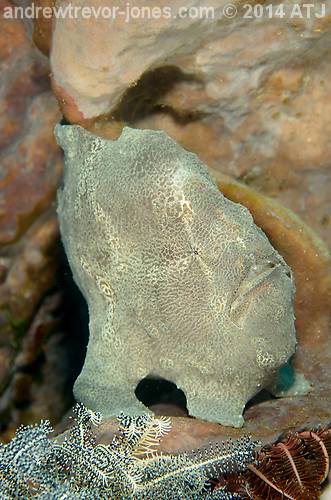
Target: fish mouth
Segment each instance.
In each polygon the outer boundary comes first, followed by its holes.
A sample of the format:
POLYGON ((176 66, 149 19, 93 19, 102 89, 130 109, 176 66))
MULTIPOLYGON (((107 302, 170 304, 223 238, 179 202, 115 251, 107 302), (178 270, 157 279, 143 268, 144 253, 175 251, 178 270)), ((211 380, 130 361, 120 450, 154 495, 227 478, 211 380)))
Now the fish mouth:
POLYGON ((253 265, 241 283, 237 291, 238 294, 244 294, 254 289, 272 275, 281 272, 287 276, 288 278, 292 279, 292 275, 290 269, 280 261, 268 259, 268 260, 253 265))
POLYGON ((287 277, 292 283, 292 274, 290 268, 283 262, 274 258, 271 258, 253 264, 241 282, 234 295, 230 308, 230 313, 231 319, 238 323, 249 309, 251 303, 255 297, 260 296, 269 289, 272 284, 278 281, 283 277, 287 277))

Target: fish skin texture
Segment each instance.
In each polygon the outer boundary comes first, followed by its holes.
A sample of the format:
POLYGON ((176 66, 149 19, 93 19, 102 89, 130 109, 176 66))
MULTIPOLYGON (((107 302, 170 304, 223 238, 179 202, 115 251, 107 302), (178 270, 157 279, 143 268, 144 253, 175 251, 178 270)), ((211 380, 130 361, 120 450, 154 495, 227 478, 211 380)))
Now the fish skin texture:
POLYGON ((58 211, 62 238, 74 278, 88 303, 90 336, 84 366, 74 385, 75 397, 89 407, 109 416, 124 412, 131 415, 142 414, 149 410, 136 398, 134 391, 139 381, 149 375, 162 377, 175 383, 186 395, 189 414, 209 421, 239 427, 243 424, 243 411, 246 403, 263 388, 271 386, 279 369, 295 351, 296 343, 293 302, 295 289, 291 270, 270 243, 263 231, 254 224, 251 214, 246 208, 225 198, 210 176, 206 167, 195 154, 188 152, 163 132, 125 128, 117 141, 107 140, 94 135, 79 126, 57 125, 55 135, 65 154, 64 183, 58 194, 58 211))

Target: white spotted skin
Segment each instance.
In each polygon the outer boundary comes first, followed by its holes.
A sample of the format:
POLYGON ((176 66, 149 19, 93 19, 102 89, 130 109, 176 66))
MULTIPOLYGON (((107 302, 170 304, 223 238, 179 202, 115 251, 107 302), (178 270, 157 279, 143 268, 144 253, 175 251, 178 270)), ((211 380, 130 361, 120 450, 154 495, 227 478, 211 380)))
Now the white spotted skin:
POLYGON ((107 415, 116 415, 122 411, 133 416, 147 411, 135 396, 134 391, 140 379, 151 374, 173 381, 185 394, 190 415, 226 425, 242 426, 244 406, 257 392, 273 383, 277 371, 296 350, 293 302, 295 289, 290 269, 257 226, 246 208, 227 199, 220 193, 204 165, 197 156, 185 150, 163 132, 125 128, 117 141, 97 137, 78 126, 57 125, 56 136, 65 153, 65 170, 63 187, 58 193, 58 212, 62 237, 74 278, 88 303, 90 337, 84 366, 75 384, 75 396, 86 405, 107 415))

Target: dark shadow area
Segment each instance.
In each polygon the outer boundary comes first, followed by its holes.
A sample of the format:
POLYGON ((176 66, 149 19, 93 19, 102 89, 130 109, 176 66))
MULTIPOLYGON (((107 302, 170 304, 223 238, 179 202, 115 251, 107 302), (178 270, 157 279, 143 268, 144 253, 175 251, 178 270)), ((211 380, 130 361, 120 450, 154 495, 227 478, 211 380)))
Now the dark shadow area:
POLYGON ((203 114, 199 112, 189 111, 177 111, 170 106, 163 104, 161 99, 179 83, 182 82, 202 84, 202 81, 194 75, 186 74, 181 71, 178 67, 172 66, 164 66, 143 74, 136 84, 128 89, 124 94, 117 108, 113 111, 110 118, 130 124, 143 118, 149 115, 161 112, 171 115, 174 120, 182 125, 202 118, 203 114))
POLYGON ((245 407, 245 411, 251 407, 270 400, 277 399, 277 397, 272 394, 272 392, 279 393, 280 392, 285 392, 290 389, 293 384, 295 380, 295 373, 291 363, 292 357, 287 363, 279 369, 277 375, 275 383, 273 389, 273 391, 271 392, 266 389, 261 390, 261 391, 248 401, 245 407))
POLYGON ((62 118, 59 123, 61 125, 72 125, 66 118, 62 116, 62 118))
POLYGON ((57 270, 57 279, 53 286, 43 295, 30 320, 20 326, 21 331, 16 330, 16 355, 13 360, 11 376, 2 391, 0 402, 0 427, 1 439, 6 442, 11 435, 12 427, 16 428, 20 424, 27 424, 36 418, 49 418, 55 426, 66 411, 74 405, 74 399, 72 389, 75 381, 83 366, 88 338, 88 311, 85 301, 73 280, 71 271, 62 245, 59 240, 56 244, 57 270), (43 399, 47 399, 43 408, 43 399))
POLYGON ((277 392, 285 392, 289 390, 294 383, 295 381, 295 371, 292 365, 292 360, 295 355, 293 355, 287 363, 286 363, 278 370, 275 388, 276 393, 277 392))
POLYGON ((178 388, 174 383, 162 378, 159 378, 150 376, 141 380, 138 384, 135 391, 136 396, 145 406, 150 407, 156 405, 168 405, 172 407, 176 407, 181 410, 187 413, 187 409, 186 404, 187 404, 186 397, 183 391, 178 388))
POLYGON ((89 321, 87 304, 84 298, 73 279, 71 270, 63 247, 61 245, 61 252, 60 256, 61 262, 61 266, 59 274, 59 286, 63 295, 62 323, 67 335, 67 351, 69 371, 68 376, 68 385, 67 390, 71 392, 73 385, 83 366, 89 337, 89 330, 88 325, 89 321))
POLYGON ((276 399, 271 393, 264 389, 254 396, 254 397, 249 400, 245 406, 245 411, 253 406, 257 405, 264 402, 274 399, 276 399))

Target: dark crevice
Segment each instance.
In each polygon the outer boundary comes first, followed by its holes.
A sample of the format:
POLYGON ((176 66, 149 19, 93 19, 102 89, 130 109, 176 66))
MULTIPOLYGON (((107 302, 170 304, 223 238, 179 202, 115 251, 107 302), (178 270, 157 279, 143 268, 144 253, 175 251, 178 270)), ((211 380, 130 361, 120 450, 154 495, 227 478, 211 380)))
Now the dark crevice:
POLYGON ((201 79, 194 75, 183 73, 177 66, 164 66, 148 72, 144 73, 135 85, 129 88, 124 94, 118 106, 112 113, 112 119, 130 124, 135 122, 149 115, 161 112, 172 116, 175 121, 181 124, 188 123, 202 118, 204 114, 192 111, 177 111, 171 107, 162 103, 162 98, 174 88, 178 83, 183 82, 202 84, 201 79))
POLYGON ((245 407, 245 411, 250 408, 257 405, 270 400, 276 399, 271 393, 264 389, 263 389, 247 402, 245 407))
POLYGON ((146 406, 149 407, 160 404, 165 405, 174 406, 187 412, 185 393, 177 387, 174 383, 162 378, 148 376, 140 381, 137 386, 135 392, 136 397, 146 406))
POLYGON ((67 346, 68 352, 70 371, 68 375, 70 391, 83 366, 89 337, 89 320, 87 303, 73 279, 71 270, 65 253, 62 246, 61 259, 61 270, 60 274, 59 285, 62 290, 63 296, 63 325, 68 334, 67 338, 68 342, 67 346))

